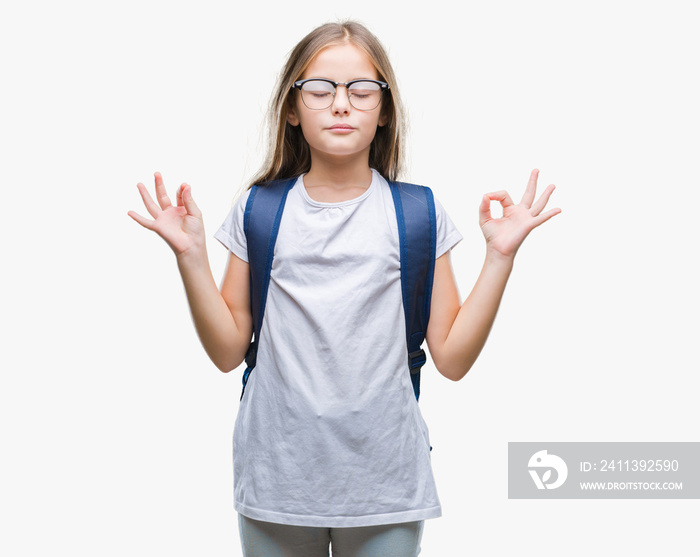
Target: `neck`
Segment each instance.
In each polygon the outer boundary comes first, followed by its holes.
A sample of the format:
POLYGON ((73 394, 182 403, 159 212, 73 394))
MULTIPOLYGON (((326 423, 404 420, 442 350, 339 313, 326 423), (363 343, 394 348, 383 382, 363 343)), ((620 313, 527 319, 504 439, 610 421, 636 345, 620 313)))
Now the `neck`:
POLYGON ((342 190, 346 188, 361 188, 366 189, 371 183, 372 175, 368 161, 370 152, 362 153, 358 156, 350 158, 342 157, 330 157, 324 154, 316 153, 312 149, 311 158, 311 168, 304 178, 304 182, 307 187, 323 186, 335 190, 342 190))
POLYGON ((367 158, 351 160, 341 160, 325 157, 312 157, 311 169, 304 177, 304 185, 309 196, 316 201, 333 203, 346 201, 361 196, 372 183, 372 174, 367 158))

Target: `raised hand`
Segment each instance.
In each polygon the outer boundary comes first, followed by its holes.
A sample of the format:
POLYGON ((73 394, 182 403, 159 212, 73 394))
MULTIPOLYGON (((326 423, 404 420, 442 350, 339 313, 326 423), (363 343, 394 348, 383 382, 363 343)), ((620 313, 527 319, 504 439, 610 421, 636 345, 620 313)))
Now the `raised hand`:
POLYGON ((535 196, 539 169, 533 169, 526 190, 519 204, 515 205, 505 190, 484 194, 479 210, 479 223, 487 243, 487 248, 505 257, 514 257, 521 244, 530 232, 535 228, 562 211, 558 208, 552 209, 542 213, 555 187, 552 183, 547 187, 537 201, 533 203, 535 196), (490 204, 492 200, 499 201, 503 209, 503 216, 499 218, 491 218, 490 204))
POLYGON ((177 256, 192 250, 206 247, 202 216, 191 195, 191 187, 185 183, 180 186, 176 194, 177 205, 173 206, 168 196, 160 172, 155 172, 155 189, 158 205, 153 201, 144 184, 138 182, 137 186, 147 210, 154 220, 148 219, 133 211, 129 211, 128 215, 144 227, 155 232, 164 239, 177 256))

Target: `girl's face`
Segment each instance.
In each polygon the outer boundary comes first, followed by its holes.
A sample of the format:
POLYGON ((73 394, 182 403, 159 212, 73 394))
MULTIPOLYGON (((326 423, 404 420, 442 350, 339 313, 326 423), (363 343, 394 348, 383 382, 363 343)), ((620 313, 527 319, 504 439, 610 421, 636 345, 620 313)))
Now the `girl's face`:
MULTIPOLYGON (((346 87, 338 85, 334 100, 329 108, 321 110, 313 110, 306 107, 302 100, 300 91, 295 90, 293 103, 289 110, 287 120, 293 126, 301 125, 303 134, 310 147, 312 161, 319 157, 336 159, 366 157, 369 161, 369 151, 378 126, 386 125, 386 119, 381 113, 382 104, 370 111, 363 111, 353 108, 348 99, 346 87)), ((379 76, 369 57, 360 49, 351 43, 326 47, 315 56, 300 79, 323 78, 343 83, 362 78, 378 80, 379 76)))

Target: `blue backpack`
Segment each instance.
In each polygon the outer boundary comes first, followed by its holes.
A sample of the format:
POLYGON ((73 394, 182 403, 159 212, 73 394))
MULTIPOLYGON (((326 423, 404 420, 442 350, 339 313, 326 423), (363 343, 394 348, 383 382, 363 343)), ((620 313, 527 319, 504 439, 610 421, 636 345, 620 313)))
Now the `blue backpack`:
MULTIPOLYGON (((409 372, 417 401, 420 394, 420 370, 427 360, 422 346, 429 319, 436 250, 436 221, 433 194, 429 188, 407 183, 389 181, 396 211, 400 245, 400 261, 402 294, 405 317, 409 372)), ((257 348, 265 307, 276 240, 287 196, 296 181, 297 177, 290 179, 278 180, 252 187, 244 212, 244 229, 246 236, 250 270, 251 308, 253 317, 254 337, 245 359, 247 367, 243 375, 242 400, 247 381, 256 363, 257 348)))

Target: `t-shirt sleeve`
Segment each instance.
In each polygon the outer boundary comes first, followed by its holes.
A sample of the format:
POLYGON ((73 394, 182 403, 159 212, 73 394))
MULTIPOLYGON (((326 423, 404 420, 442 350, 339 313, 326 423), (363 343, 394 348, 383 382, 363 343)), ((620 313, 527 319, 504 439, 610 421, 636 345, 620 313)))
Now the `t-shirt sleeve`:
POLYGON ((452 249, 456 244, 460 242, 463 238, 442 206, 437 199, 435 199, 436 221, 437 236, 436 241, 436 259, 452 249))
POLYGON ((250 192, 248 189, 237 201, 218 230, 215 232, 214 237, 226 247, 235 255, 244 261, 248 262, 247 243, 243 225, 245 208, 250 192))

